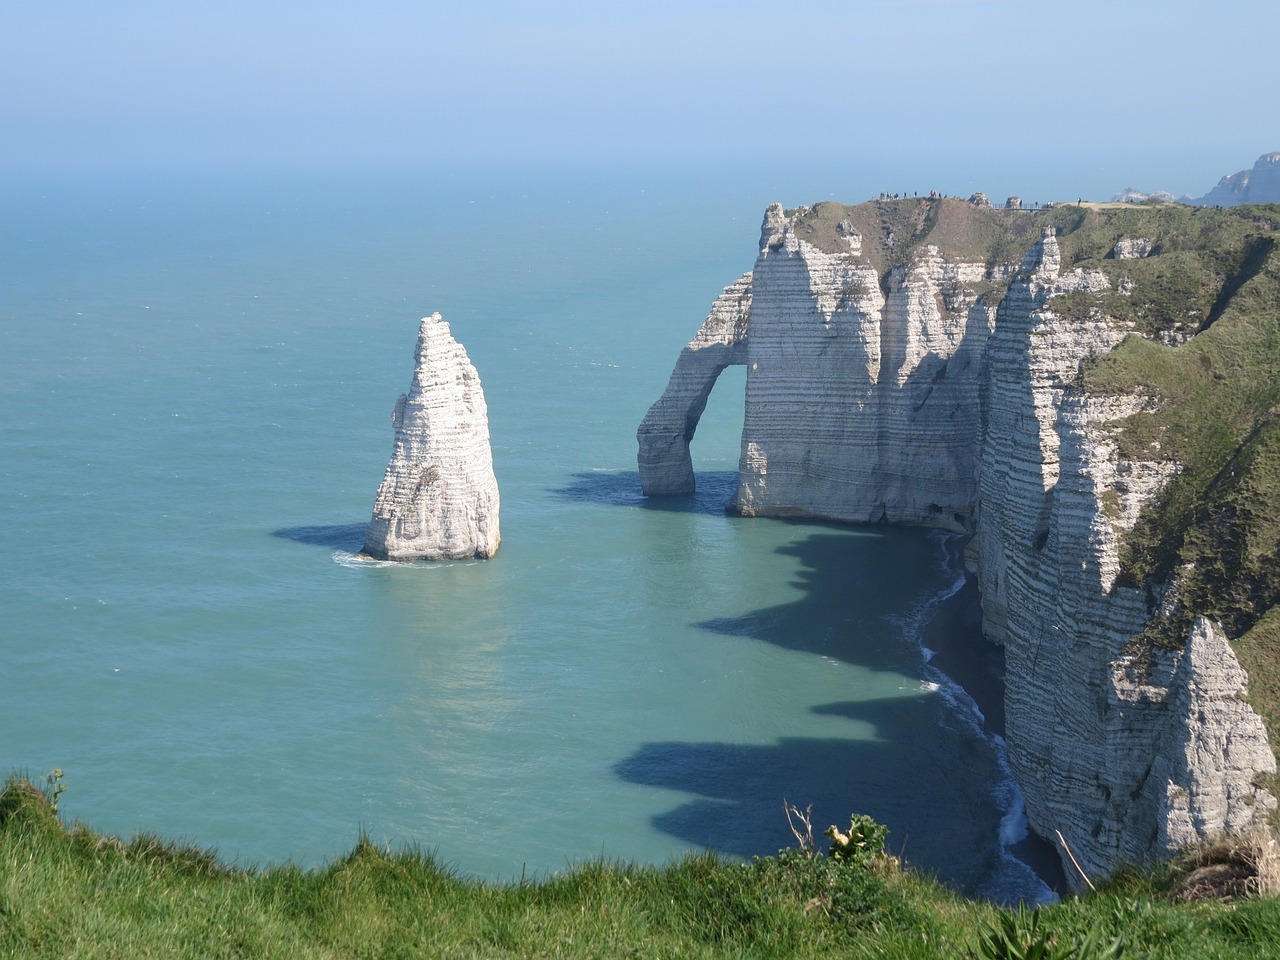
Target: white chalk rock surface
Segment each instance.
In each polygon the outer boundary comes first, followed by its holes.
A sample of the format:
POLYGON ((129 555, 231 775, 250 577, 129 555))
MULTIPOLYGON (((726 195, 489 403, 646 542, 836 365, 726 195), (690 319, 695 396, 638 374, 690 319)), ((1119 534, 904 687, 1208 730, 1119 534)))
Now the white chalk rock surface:
POLYGON ((409 392, 399 397, 392 417, 396 442, 376 499, 362 554, 375 558, 396 560, 492 558, 499 546, 499 492, 493 469, 485 399, 477 371, 439 313, 421 319, 413 379, 409 392))

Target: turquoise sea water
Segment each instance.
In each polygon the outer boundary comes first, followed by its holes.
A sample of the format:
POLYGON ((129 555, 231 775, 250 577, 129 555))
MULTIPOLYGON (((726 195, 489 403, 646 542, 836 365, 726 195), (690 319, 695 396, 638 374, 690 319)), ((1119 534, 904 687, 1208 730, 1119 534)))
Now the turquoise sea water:
POLYGON ((726 518, 741 423, 741 370, 725 374, 694 444, 701 491, 691 500, 645 502, 635 474, 635 428, 720 289, 752 265, 764 199, 816 200, 629 174, 585 181, 564 175, 347 175, 307 180, 259 177, 47 183, 6 188, 0 239, 0 606, 0 762, 13 772, 66 771, 63 812, 110 833, 152 832, 202 845, 237 863, 320 862, 348 851, 361 831, 393 846, 416 843, 465 873, 500 880, 547 873, 592 856, 654 863, 707 846, 744 859, 792 844, 782 804, 811 805, 818 829, 864 811, 889 824, 906 857, 972 893, 1036 896, 1040 884, 1002 849, 1017 811, 995 747, 927 665, 914 633, 928 602, 956 586, 937 539, 922 531, 726 518), (390 409, 409 382, 418 317, 442 311, 484 380, 502 505, 503 547, 494 561, 425 566, 354 561, 391 446, 390 409))

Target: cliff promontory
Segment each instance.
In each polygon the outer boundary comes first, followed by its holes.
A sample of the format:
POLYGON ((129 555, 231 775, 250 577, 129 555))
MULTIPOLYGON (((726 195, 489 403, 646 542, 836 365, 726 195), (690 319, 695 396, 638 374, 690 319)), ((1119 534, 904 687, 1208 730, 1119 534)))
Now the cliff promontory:
POLYGON ((1280 203, 1280 152, 1272 152, 1259 157, 1253 167, 1222 177, 1217 185, 1210 192, 1190 202, 1200 205, 1211 206, 1231 206, 1245 204, 1280 203))
POLYGON ((415 369, 409 393, 399 396, 392 417, 395 434, 394 448, 378 492, 362 553, 374 558, 400 560, 489 558, 499 547, 499 493, 493 469, 486 406, 480 380, 462 345, 452 337, 448 323, 437 313, 421 320, 415 356, 415 369))
POLYGON ((929 525, 969 536, 968 563, 981 591, 984 631, 1006 651, 1006 739, 1032 827, 1048 839, 1061 834, 1088 876, 1104 875, 1122 863, 1156 860, 1197 839, 1249 829, 1273 812, 1275 759, 1266 728, 1280 716, 1280 499, 1274 496, 1280 465, 1280 256, 1275 252, 1280 209, 1068 205, 1032 212, 935 198, 767 210, 754 269, 722 294, 638 432, 641 482, 648 495, 691 490, 688 444, 715 377, 729 362, 747 365, 746 398, 738 486, 729 509, 744 514, 929 525))

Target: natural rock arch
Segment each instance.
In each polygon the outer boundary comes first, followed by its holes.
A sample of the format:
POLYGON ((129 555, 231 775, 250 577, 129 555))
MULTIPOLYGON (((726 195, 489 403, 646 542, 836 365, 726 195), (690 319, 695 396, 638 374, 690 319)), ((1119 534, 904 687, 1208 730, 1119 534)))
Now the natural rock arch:
POLYGON ((637 431, 639 472, 643 493, 647 496, 688 495, 695 490, 690 444, 716 381, 727 366, 747 364, 747 339, 750 314, 752 273, 747 273, 724 290, 714 303, 709 315, 693 340, 682 350, 665 391, 649 410, 637 431))

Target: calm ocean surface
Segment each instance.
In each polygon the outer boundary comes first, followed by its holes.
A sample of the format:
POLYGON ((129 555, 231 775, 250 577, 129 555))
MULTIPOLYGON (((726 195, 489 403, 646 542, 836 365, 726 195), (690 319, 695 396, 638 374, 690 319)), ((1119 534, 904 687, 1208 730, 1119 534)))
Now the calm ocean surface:
MULTIPOLYGON (((548 873, 593 856, 655 863, 708 846, 741 859, 792 845, 782 801, 811 806, 818 830, 863 811, 892 826, 891 845, 969 892, 1005 897, 1039 893, 1038 881, 1002 853, 1000 834, 1011 800, 996 750, 927 666, 912 629, 929 600, 955 587, 938 540, 925 532, 725 518, 741 424, 741 370, 722 377, 694 446, 701 492, 689 502, 646 503, 635 479, 635 428, 722 287, 751 267, 765 202, 808 203, 827 194, 756 194, 753 187, 618 174, 613 177, 414 175, 43 183, 5 187, 0 235, 0 645, 0 762, 12 772, 66 771, 63 813, 110 833, 153 832, 194 843, 242 864, 319 863, 347 852, 361 832, 393 846, 415 843, 464 873, 501 881, 548 873), (418 317, 440 309, 478 368, 485 388, 502 502, 502 551, 488 563, 393 565, 354 562, 392 443, 390 411, 410 380, 418 317)), ((878 187, 851 185, 854 200, 878 187)))

